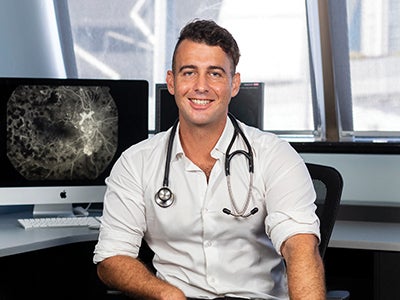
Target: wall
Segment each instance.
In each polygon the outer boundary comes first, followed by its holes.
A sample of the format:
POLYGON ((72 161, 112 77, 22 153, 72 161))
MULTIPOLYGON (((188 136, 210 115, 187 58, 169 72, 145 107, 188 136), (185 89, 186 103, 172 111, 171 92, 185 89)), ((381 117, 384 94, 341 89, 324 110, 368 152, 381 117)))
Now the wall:
POLYGON ((0 4, 0 35, 1 39, 0 56, 0 76, 5 77, 16 77, 20 76, 31 77, 65 77, 65 72, 56 19, 53 1, 30 0, 28 1, 2 1, 0 4))

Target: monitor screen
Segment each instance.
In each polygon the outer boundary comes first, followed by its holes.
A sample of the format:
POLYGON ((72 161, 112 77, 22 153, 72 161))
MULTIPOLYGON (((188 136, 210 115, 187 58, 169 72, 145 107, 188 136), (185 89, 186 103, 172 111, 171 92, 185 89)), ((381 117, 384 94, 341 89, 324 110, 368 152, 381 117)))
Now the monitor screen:
MULTIPOLYGON (((234 97, 232 99, 230 103, 229 110, 236 118, 248 125, 262 129, 263 124, 264 96, 264 83, 260 82, 245 82, 242 83, 238 94, 234 97)), ((164 84, 158 83, 155 90, 156 96, 156 122, 155 126, 156 132, 164 131, 171 127, 176 119, 178 118, 178 109, 175 103, 174 96, 170 94, 165 83, 164 84)))
POLYGON ((12 205, 31 204, 35 205, 34 212, 45 214, 55 214, 74 203, 83 203, 102 202, 105 189, 105 180, 117 158, 130 146, 148 137, 148 82, 143 80, 58 79, 18 78, 0 78, 0 155, 3 169, 0 173, 0 205, 12 205))

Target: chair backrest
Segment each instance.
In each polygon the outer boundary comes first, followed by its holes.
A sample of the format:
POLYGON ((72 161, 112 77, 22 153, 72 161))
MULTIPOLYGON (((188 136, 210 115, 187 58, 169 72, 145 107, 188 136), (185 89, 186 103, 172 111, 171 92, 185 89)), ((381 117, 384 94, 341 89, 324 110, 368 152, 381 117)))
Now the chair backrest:
POLYGON ((343 187, 343 179, 339 171, 332 167, 310 163, 306 163, 306 165, 313 181, 315 191, 317 196, 316 201, 317 209, 316 213, 320 220, 321 241, 319 247, 321 256, 323 258, 330 239, 336 219, 340 204, 343 187))

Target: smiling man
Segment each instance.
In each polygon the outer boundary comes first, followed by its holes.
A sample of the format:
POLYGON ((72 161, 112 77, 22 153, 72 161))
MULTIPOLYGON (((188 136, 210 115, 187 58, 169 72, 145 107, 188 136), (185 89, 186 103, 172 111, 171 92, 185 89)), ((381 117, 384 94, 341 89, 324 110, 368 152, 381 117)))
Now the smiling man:
POLYGON ((93 262, 98 263, 98 276, 108 285, 138 299, 307 299, 325 299, 324 272, 321 258, 318 251, 319 221, 315 213, 315 194, 310 177, 302 159, 287 143, 271 133, 263 132, 238 121, 228 113, 229 102, 239 91, 241 75, 235 71, 240 55, 236 41, 227 30, 208 20, 195 20, 183 28, 175 48, 171 70, 167 72, 166 80, 170 93, 174 95, 179 111, 179 121, 170 129, 129 148, 116 163, 107 181, 102 224, 93 262), (143 238, 155 253, 153 264, 158 273, 152 274, 137 258, 143 238))

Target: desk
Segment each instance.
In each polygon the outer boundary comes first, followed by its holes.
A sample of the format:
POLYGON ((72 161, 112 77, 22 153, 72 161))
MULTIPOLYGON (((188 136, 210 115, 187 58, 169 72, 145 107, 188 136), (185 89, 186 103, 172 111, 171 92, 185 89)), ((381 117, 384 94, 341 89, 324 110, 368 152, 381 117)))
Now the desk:
MULTIPOLYGON (((357 296, 358 291, 364 292, 368 295, 375 294, 374 299, 381 299, 384 294, 389 295, 387 299, 394 299, 392 295, 399 295, 398 286, 393 281, 400 277, 399 257, 400 253, 400 223, 392 223, 346 221, 338 220, 335 225, 329 245, 327 265, 329 272, 334 274, 333 283, 337 282, 338 289, 350 290, 353 296, 357 296), (336 279, 334 270, 329 269, 331 265, 339 271, 336 279), (360 282, 359 287, 354 283, 358 276, 363 278, 355 282, 360 282), (351 273, 359 270, 357 274, 351 273), (390 288, 385 287, 390 283, 390 288)), ((17 213, 0 215, 0 257, 8 260, 7 255, 11 258, 8 269, 21 265, 16 269, 29 268, 38 272, 43 268, 47 268, 46 274, 57 274, 58 270, 70 265, 74 269, 77 264, 76 259, 81 259, 79 266, 88 265, 78 273, 84 274, 89 273, 94 283, 82 287, 82 289, 87 288, 88 299, 97 298, 92 295, 102 293, 102 287, 98 281, 94 266, 91 261, 93 244, 87 249, 78 248, 74 253, 64 247, 58 250, 55 246, 70 245, 67 247, 74 247, 82 242, 96 242, 98 237, 98 231, 86 228, 56 228, 24 230, 17 221, 18 218, 29 217, 31 213, 27 212, 17 213), (33 254, 35 250, 48 251, 41 255, 39 259, 33 254), (42 264, 43 258, 50 260, 52 264, 42 264), (14 254, 26 253, 13 258, 14 254), (53 266, 56 262, 61 265, 53 266), (59 256, 63 258, 60 262, 59 256)), ((66 291, 58 277, 41 279, 42 274, 31 275, 38 280, 32 282, 27 290, 31 291, 29 295, 36 294, 43 298, 43 288, 49 289, 49 283, 44 286, 41 282, 48 282, 54 280, 51 284, 54 288, 53 295, 57 289, 66 291), (32 289, 36 289, 33 294, 32 289)), ((18 286, 12 286, 20 282, 19 274, 17 271, 13 278, 5 274, 12 290, 18 290, 18 286)), ((88 282, 85 278, 75 281, 72 285, 68 276, 64 280, 69 286, 88 282)))
POLYGON ((98 236, 98 230, 96 230, 85 228, 48 228, 32 229, 26 230, 18 223, 17 219, 31 217, 32 214, 28 212, 22 212, 20 213, 4 214, 0 216, 0 257, 27 252, 63 245, 80 242, 93 241, 97 240, 98 236))
POLYGON ((327 284, 334 289, 342 289, 350 291, 351 299, 372 299, 376 300, 389 299, 399 299, 400 291, 400 286, 397 279, 400 278, 400 223, 395 223, 352 221, 337 220, 335 224, 331 239, 325 257, 325 267, 327 284))
POLYGON ((58 228, 32 229, 26 230, 18 223, 17 219, 31 217, 32 211, 20 212, 0 215, 0 267, 3 271, 0 275, 0 299, 26 299, 30 298, 47 299, 104 299, 106 288, 97 277, 96 268, 92 261, 94 247, 98 237, 98 230, 83 228, 58 228))

